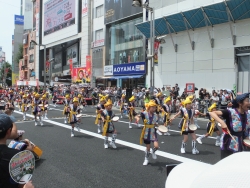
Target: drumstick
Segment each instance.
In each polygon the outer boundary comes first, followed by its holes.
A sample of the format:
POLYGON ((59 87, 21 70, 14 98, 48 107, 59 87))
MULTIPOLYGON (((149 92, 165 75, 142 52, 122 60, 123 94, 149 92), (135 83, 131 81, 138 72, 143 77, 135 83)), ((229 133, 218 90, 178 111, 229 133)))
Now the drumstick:
POLYGON ((228 132, 228 133, 235 142, 236 142, 235 138, 232 136, 230 132, 228 132))

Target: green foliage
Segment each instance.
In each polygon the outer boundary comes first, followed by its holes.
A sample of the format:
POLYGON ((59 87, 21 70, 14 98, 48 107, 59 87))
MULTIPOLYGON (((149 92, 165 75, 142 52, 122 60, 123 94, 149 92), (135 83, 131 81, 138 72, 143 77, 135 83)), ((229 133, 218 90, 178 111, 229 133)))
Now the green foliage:
POLYGON ((23 45, 20 44, 19 46, 19 50, 15 57, 14 62, 15 63, 19 65, 19 60, 22 59, 23 59, 23 45))
POLYGON ((0 73, 1 83, 3 79, 3 76, 6 76, 4 82, 5 83, 9 86, 13 85, 12 84, 12 79, 11 81, 12 77, 12 67, 10 63, 9 62, 5 62, 4 64, 3 62, 3 65, 0 70, 0 73), (8 73, 4 75, 4 70, 5 70, 8 69, 8 73))

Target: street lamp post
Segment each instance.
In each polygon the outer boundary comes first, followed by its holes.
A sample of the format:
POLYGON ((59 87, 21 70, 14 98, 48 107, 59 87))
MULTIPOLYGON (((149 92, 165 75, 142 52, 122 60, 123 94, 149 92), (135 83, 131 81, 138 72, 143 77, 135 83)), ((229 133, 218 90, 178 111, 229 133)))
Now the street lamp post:
POLYGON ((44 89, 46 89, 46 45, 40 44, 39 45, 36 41, 32 40, 31 39, 31 43, 35 44, 33 45, 38 45, 39 46, 39 50, 40 50, 40 46, 43 46, 44 48, 44 89))
POLYGON ((51 85, 52 73, 52 63, 54 60, 54 58, 53 58, 49 60, 50 65, 49 66, 49 85, 51 85))
POLYGON ((144 8, 149 11, 150 11, 151 14, 150 19, 150 54, 147 54, 147 59, 150 59, 150 92, 152 96, 154 93, 155 81, 154 64, 154 45, 155 35, 154 24, 155 20, 154 15, 154 10, 153 8, 148 6, 149 4, 148 2, 142 3, 142 0, 133 0, 132 6, 136 7, 140 7, 144 8))

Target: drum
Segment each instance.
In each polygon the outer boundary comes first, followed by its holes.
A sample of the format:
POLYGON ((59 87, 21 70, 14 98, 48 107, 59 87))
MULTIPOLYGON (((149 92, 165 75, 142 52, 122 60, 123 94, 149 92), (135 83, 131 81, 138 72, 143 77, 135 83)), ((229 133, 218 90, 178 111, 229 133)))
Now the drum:
POLYGON ((248 147, 250 147, 250 140, 248 139, 244 139, 243 142, 244 145, 248 147))
POLYGON ((168 132, 168 128, 166 126, 160 125, 159 127, 158 125, 158 130, 161 132, 165 133, 168 132))
POLYGON ((44 106, 44 107, 48 107, 48 104, 47 104, 45 105, 44 106))
POLYGON ((38 146, 34 146, 33 151, 37 156, 39 159, 41 157, 43 152, 38 146))
POLYGON ((189 129, 193 131, 197 130, 197 126, 194 124, 190 124, 189 127, 189 129))
POLYGON ((116 122, 120 119, 118 118, 120 117, 116 116, 112 118, 112 121, 116 122))
POLYGON ((128 106, 128 103, 124 103, 124 106, 128 106))
POLYGON ((173 114, 171 116, 170 114, 170 119, 172 119, 176 116, 173 114))
POLYGON ((39 104, 38 106, 41 107, 43 107, 43 104, 39 104))
POLYGON ((27 103, 27 107, 30 107, 31 106, 30 102, 28 105, 27 103))
POLYGON ((83 105, 80 105, 79 108, 82 109, 83 109, 83 105))
POLYGON ((76 117, 78 118, 80 118, 84 115, 82 114, 77 114, 76 117))
POLYGON ((1 103, 5 103, 5 101, 3 100, 0 101, 1 103))

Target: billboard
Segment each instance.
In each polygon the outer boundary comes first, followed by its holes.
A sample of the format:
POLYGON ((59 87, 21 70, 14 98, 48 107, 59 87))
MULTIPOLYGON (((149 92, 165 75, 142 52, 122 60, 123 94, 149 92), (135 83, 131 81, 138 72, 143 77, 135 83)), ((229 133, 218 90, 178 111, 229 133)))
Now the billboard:
POLYGON ((140 7, 132 7, 132 1, 124 0, 105 0, 105 15, 104 13, 105 20, 105 24, 110 23, 135 14, 142 13, 143 9, 140 7))
POLYGON ((60 30, 75 24, 75 0, 50 0, 44 4, 44 36, 45 36, 60 30))
POLYGON ((91 81, 90 76, 91 78, 90 74, 91 76, 91 71, 85 67, 81 67, 79 68, 74 68, 73 71, 73 82, 84 83, 90 83, 91 81))
POLYGON ((14 15, 14 24, 17 25, 24 25, 24 16, 20 15, 14 15))

